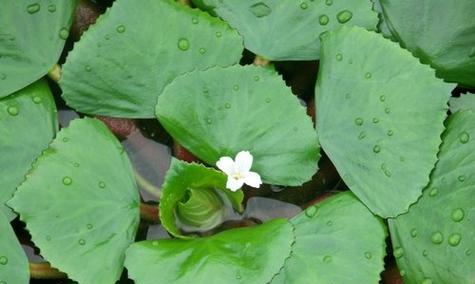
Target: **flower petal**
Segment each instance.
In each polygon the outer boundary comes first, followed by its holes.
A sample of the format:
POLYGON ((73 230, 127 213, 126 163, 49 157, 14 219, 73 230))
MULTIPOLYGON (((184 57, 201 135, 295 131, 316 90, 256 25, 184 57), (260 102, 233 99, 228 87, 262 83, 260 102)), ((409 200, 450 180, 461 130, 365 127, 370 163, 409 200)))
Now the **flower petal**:
POLYGON ((227 175, 231 175, 234 174, 235 170, 235 164, 232 158, 227 156, 223 156, 225 157, 221 157, 216 163, 216 166, 227 175))
POLYGON ((226 189, 227 188, 234 192, 235 191, 236 191, 242 187, 244 183, 244 180, 242 179, 235 179, 231 177, 228 177, 226 185, 226 189))
POLYGON ((260 175, 255 172, 249 172, 244 179, 244 183, 245 183, 250 186, 255 188, 259 188, 262 183, 262 181, 260 175))
POLYGON ((243 174, 249 172, 252 166, 253 161, 253 157, 250 153, 249 151, 241 151, 236 155, 235 162, 237 171, 243 174))

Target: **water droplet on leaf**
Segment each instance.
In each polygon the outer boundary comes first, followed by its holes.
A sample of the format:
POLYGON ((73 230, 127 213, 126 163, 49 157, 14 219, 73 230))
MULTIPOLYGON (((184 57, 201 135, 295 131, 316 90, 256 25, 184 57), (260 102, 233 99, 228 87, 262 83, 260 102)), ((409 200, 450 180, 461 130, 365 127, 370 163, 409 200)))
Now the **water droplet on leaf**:
POLYGON ((91 228, 92 230, 94 226, 93 225, 89 223, 89 224, 86 225, 87 229, 91 230, 91 228))
POLYGON ((426 278, 420 283, 423 284, 432 284, 433 283, 431 279, 430 278, 426 278))
POLYGON ((231 104, 229 103, 225 103, 225 107, 226 109, 230 109, 231 108, 231 104))
POLYGON ((365 131, 361 131, 358 137, 359 140, 361 140, 365 138, 367 134, 366 133, 365 131))
POLYGON ((300 4, 300 8, 303 10, 306 10, 308 8, 308 4, 305 2, 304 2, 300 4))
POLYGON ((120 25, 116 27, 116 31, 119 33, 123 33, 127 30, 126 29, 124 25, 120 25))
POLYGON ((431 237, 431 239, 432 243, 437 244, 439 244, 443 242, 444 238, 442 233, 440 232, 434 232, 431 237))
POLYGON ((33 3, 35 4, 31 4, 27 6, 27 11, 29 14, 33 14, 38 12, 39 10, 40 12, 41 7, 39 3, 33 3))
POLYGON ((98 184, 99 187, 101 188, 105 188, 106 187, 106 183, 104 181, 100 181, 98 184))
POLYGON ((185 38, 180 38, 177 45, 180 50, 184 51, 188 50, 190 45, 188 40, 185 38))
POLYGON ((402 248, 398 247, 399 248, 395 248, 393 253, 396 258, 401 258, 403 255, 404 254, 404 250, 402 248))
POLYGON ((364 122, 362 118, 359 117, 355 119, 355 124, 359 126, 363 125, 363 121, 364 122))
POLYGON ((452 220, 455 222, 459 222, 463 220, 465 215, 464 210, 460 208, 456 208, 458 209, 453 210, 451 216, 452 220))
POLYGON ((419 232, 415 229, 412 229, 410 233, 411 237, 415 238, 416 236, 417 238, 418 233, 419 232))
POLYGON ((381 95, 379 98, 381 102, 384 102, 386 99, 384 95, 381 95))
POLYGON ((271 12, 271 8, 264 3, 263 2, 259 2, 249 7, 249 9, 253 15, 259 18, 262 17, 268 16, 271 12))
POLYGON ((42 98, 39 96, 34 96, 33 99, 32 99, 35 104, 38 104, 42 102, 42 98))
POLYGON ((0 265, 6 265, 8 262, 8 258, 5 256, 0 256, 0 265))
POLYGON ((328 263, 330 263, 332 261, 332 257, 328 255, 323 258, 323 262, 328 263))
POLYGON ((56 5, 55 4, 51 4, 49 5, 48 6, 48 11, 52 13, 56 11, 56 5))
POLYGON ((393 130, 388 130, 387 133, 388 136, 392 136, 394 134, 393 130))
POLYGON ((454 247, 459 245, 462 238, 460 234, 456 233, 454 233, 449 236, 448 241, 449 245, 454 247))
POLYGON ((59 37, 64 40, 66 40, 68 38, 69 34, 69 33, 68 29, 63 27, 63 28, 60 29, 59 33, 59 37))
POLYGON ((311 218, 315 216, 318 210, 316 206, 312 206, 308 207, 305 211, 305 215, 310 218, 311 218))
POLYGON ((319 24, 323 26, 328 24, 329 22, 329 17, 326 15, 321 15, 319 18, 319 24))
POLYGON ((192 23, 194 24, 198 24, 199 22, 199 20, 198 19, 193 17, 192 19, 192 23))
POLYGON ((342 24, 347 22, 350 21, 353 15, 352 12, 351 12, 347 10, 343 10, 337 14, 337 19, 339 23, 343 23, 342 24))
POLYGON ((7 108, 7 112, 12 116, 17 116, 19 113, 19 111, 18 107, 14 106, 10 106, 7 108))
POLYGON ((84 246, 86 243, 87 242, 83 239, 79 239, 78 243, 80 244, 78 245, 84 246))
POLYGON ((368 72, 364 74, 366 75, 364 76, 366 79, 370 79, 372 77, 372 73, 368 72))
POLYGON ((465 175, 461 175, 459 176, 458 177, 458 181, 463 182, 464 182, 466 178, 465 175))
POLYGON ((437 195, 438 193, 438 188, 434 188, 429 192, 429 196, 433 197, 437 195))
POLYGON ((380 120, 378 118, 374 118, 373 117, 372 122, 376 124, 377 122, 378 124, 380 120))
POLYGON ((466 144, 468 141, 469 143, 470 137, 469 133, 468 133, 464 131, 464 132, 461 133, 459 137, 459 141, 463 144, 466 144))
POLYGON ((344 56, 340 53, 336 54, 336 60, 338 61, 342 61, 343 57, 344 56))
POLYGON ((234 85, 233 88, 234 91, 238 91, 239 89, 239 85, 234 85))
POLYGON ((65 177, 64 177, 62 181, 64 185, 71 185, 72 183, 72 178, 67 176, 65 177))
POLYGON ((333 4, 333 0, 326 0, 325 3, 327 6, 331 6, 333 4))
POLYGON ((206 53, 206 49, 204 48, 200 48, 199 51, 200 54, 205 54, 206 53))
POLYGON ((371 252, 365 252, 364 255, 366 259, 371 259, 372 257, 372 256, 371 252))
POLYGON ((375 153, 379 153, 381 150, 381 149, 380 145, 375 145, 373 148, 373 152, 375 153))

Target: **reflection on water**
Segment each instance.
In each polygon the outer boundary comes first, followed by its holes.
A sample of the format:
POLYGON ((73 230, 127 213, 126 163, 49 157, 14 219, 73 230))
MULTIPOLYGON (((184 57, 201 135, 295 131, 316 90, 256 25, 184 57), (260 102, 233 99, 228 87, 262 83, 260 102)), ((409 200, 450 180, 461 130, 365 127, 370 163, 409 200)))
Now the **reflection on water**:
POLYGON ((127 152, 129 157, 136 172, 137 183, 140 189, 141 195, 144 201, 158 201, 160 197, 160 188, 163 182, 165 174, 170 165, 171 159, 171 148, 146 137, 136 128, 122 143, 127 152))

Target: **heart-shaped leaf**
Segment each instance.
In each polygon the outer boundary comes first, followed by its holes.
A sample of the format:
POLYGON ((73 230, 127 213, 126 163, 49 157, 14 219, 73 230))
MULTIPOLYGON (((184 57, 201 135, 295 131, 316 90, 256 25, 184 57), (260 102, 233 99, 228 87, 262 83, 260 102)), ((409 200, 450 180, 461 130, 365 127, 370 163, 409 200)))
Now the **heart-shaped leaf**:
POLYGON ((47 148, 49 144, 53 139, 58 127, 56 108, 54 101, 46 81, 39 81, 7 97, 0 100, 0 149, 2 149, 0 156, 0 168, 3 172, 0 176, 0 209, 10 221, 15 215, 10 208, 4 205, 12 196, 17 187, 25 179, 25 175, 31 167, 31 163, 40 155, 41 151, 47 148))
MULTIPOLYGON (((237 211, 242 211, 242 201, 244 196, 242 191, 232 192, 226 188, 226 177, 223 173, 211 168, 207 168, 198 164, 190 164, 173 158, 170 167, 167 173, 162 188, 162 194, 160 204, 160 219, 163 225, 169 232, 175 236, 183 238, 191 237, 183 235, 177 225, 177 218, 180 214, 177 213, 177 208, 186 196, 190 194, 190 191, 202 191, 211 190, 211 194, 215 195, 219 201, 211 204, 202 204, 203 206, 198 207, 199 212, 192 212, 197 221, 204 225, 212 212, 206 213, 215 209, 220 211, 220 207, 224 209, 226 203, 230 203, 233 208, 237 211), (221 200, 226 197, 228 201, 221 200)), ((209 220, 212 224, 216 225, 220 224, 219 220, 209 220)))
POLYGON ((454 113, 461 110, 471 110, 475 112, 475 94, 465 93, 467 94, 461 94, 461 96, 459 97, 452 97, 449 102, 450 104, 450 110, 453 114, 454 113))
POLYGON ((317 169, 317 163, 320 155, 317 139, 310 117, 306 115, 305 110, 278 74, 273 71, 253 66, 235 66, 226 68, 212 68, 205 71, 195 71, 179 77, 166 87, 159 99, 156 110, 157 117, 170 134, 195 155, 213 166, 221 156, 234 156, 239 152, 245 150, 250 151, 254 158, 252 170, 260 174, 264 182, 285 185, 299 185, 310 179, 317 169))
POLYGON ((431 176, 431 181, 420 200, 410 208, 409 212, 394 219, 389 220, 391 236, 396 259, 405 283, 409 284, 424 283, 448 283, 469 284, 474 283, 475 275, 475 174, 475 113, 468 111, 453 114, 447 122, 447 129, 444 135, 437 165, 431 176))
POLYGON ((422 0, 415 2, 411 0, 379 0, 383 9, 382 15, 385 23, 395 37, 403 46, 411 51, 425 63, 430 63, 437 71, 437 75, 449 81, 455 82, 470 86, 475 87, 475 20, 475 1, 422 0))
POLYGON ((292 229, 292 225, 283 219, 276 219, 262 225, 225 231, 210 237, 190 240, 168 240, 146 241, 133 244, 127 251, 126 264, 130 276, 137 284, 182 283, 210 284, 227 283, 267 283, 279 270, 290 253, 292 243, 294 239, 292 229))
POLYGON ((85 118, 72 121, 68 127, 60 131, 56 138, 37 160, 30 171, 25 182, 19 187, 14 197, 8 204, 20 214, 21 220, 25 222, 34 242, 40 249, 42 255, 54 266, 68 274, 69 277, 83 284, 96 283, 114 283, 122 273, 125 250, 134 240, 139 220, 139 197, 130 163, 121 145, 104 124, 98 120, 85 118))
POLYGON ((220 1, 208 1, 207 5, 215 5, 214 12, 233 26, 243 35, 246 48, 259 55, 271 60, 311 60, 319 58, 320 50, 320 42, 318 36, 326 31, 331 30, 343 25, 356 25, 375 30, 378 22, 377 14, 372 9, 372 2, 368 0, 336 1, 330 0, 314 0, 306 1, 284 0, 222 0, 220 1))
POLYGON ((17 0, 2 0, 0 14, 0 98, 8 95, 27 86, 45 75, 57 61, 62 51, 65 41, 68 36, 76 4, 76 0, 39 0, 35 1, 17 0))
POLYGON ((273 279, 272 283, 312 283, 316 284, 331 283, 378 283, 380 278, 379 274, 384 269, 385 241, 387 234, 386 227, 380 219, 372 214, 351 192, 345 192, 337 195, 309 208, 289 221, 295 226, 295 243, 292 248, 292 253, 281 272, 273 279))
POLYGON ((339 30, 330 32, 322 38, 322 57, 316 89, 317 128, 321 145, 332 161, 345 182, 360 200, 367 205, 372 212, 383 217, 393 217, 407 211, 410 204, 415 202, 429 181, 429 175, 437 160, 437 154, 441 141, 440 136, 444 128, 443 122, 446 117, 448 99, 453 86, 435 78, 434 70, 422 64, 408 52, 402 49, 395 43, 385 39, 381 35, 356 27, 343 27, 339 30))
POLYGON ((133 118, 145 118, 154 117, 154 106, 165 85, 172 81, 176 76, 197 69, 205 69, 215 65, 224 66, 233 65, 239 61, 243 49, 241 36, 224 22, 201 11, 190 8, 170 0, 143 0, 139 5, 133 0, 117 0, 111 8, 85 33, 69 55, 63 69, 63 75, 60 82, 64 98, 68 105, 84 113, 133 118))
POLYGON ((29 283, 29 269, 28 260, 26 255, 17 239, 15 234, 11 227, 9 222, 2 212, 0 210, 0 279, 0 283, 5 284, 11 283, 18 284, 25 284, 29 283))

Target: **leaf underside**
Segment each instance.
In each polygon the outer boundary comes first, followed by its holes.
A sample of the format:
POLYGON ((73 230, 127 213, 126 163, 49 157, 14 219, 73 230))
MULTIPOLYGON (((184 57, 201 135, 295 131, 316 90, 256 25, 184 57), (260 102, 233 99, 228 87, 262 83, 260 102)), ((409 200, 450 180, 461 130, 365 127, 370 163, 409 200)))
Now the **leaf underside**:
POLYGON ((444 135, 437 165, 431 176, 431 181, 420 200, 410 208, 409 212, 389 221, 391 236, 397 262, 404 279, 404 283, 410 284, 423 283, 449 283, 472 284, 475 278, 475 217, 475 148, 475 113, 468 111, 453 114, 447 122, 447 129, 444 135))
POLYGON ((25 222, 34 242, 40 249, 42 254, 53 266, 66 273, 71 278, 83 284, 96 283, 114 283, 122 273, 126 249, 134 240, 139 221, 139 197, 130 163, 121 145, 104 124, 97 119, 75 119, 69 127, 61 130, 56 138, 37 160, 30 171, 25 182, 19 187, 15 195, 8 205, 20 214, 21 220, 25 222))
POLYGON ((34 2, 25 0, 2 0, 0 14, 0 98, 8 95, 27 86, 45 75, 58 60, 68 35, 76 4, 76 0, 39 0, 34 2))
POLYGON ((349 28, 344 27, 337 31, 330 32, 323 38, 322 59, 316 89, 317 129, 322 147, 334 164, 345 182, 360 200, 374 213, 383 217, 393 217, 406 212, 410 204, 415 202, 429 181, 429 175, 437 160, 437 154, 441 141, 440 136, 444 128, 443 122, 446 117, 448 99, 454 86, 437 79, 432 69, 419 63, 417 59, 394 43, 378 34, 355 27, 349 28))
POLYGON ((464 85, 475 87, 475 20, 475 1, 420 0, 416 4, 411 0, 380 0, 383 10, 382 16, 386 25, 401 44, 416 55, 425 63, 430 63, 437 71, 437 75, 446 80, 464 85))
POLYGON ((205 71, 195 71, 179 77, 165 88, 164 92, 159 98, 156 110, 158 119, 171 135, 182 145, 202 160, 213 166, 221 156, 233 157, 239 152, 245 150, 250 151, 254 158, 252 170, 260 174, 264 182, 283 185, 299 185, 310 179, 317 169, 320 154, 316 135, 311 120, 297 99, 285 85, 281 77, 272 71, 253 66, 234 66, 226 68, 212 68, 205 71))
POLYGON ((372 9, 372 3, 368 0, 336 1, 330 0, 301 1, 289 0, 265 0, 261 1, 249 0, 223 0, 221 1, 205 1, 206 4, 215 6, 213 12, 228 22, 243 35, 245 47, 253 52, 270 60, 280 61, 285 60, 314 60, 319 58, 320 50, 320 42, 318 36, 325 32, 339 27, 343 25, 358 25, 375 31, 379 16, 372 9))
POLYGON ((12 210, 4 204, 12 197, 17 187, 25 179, 25 175, 31 167, 31 163, 37 158, 53 139, 58 127, 56 108, 53 98, 46 81, 39 81, 7 97, 0 100, 0 149, 2 149, 0 157, 0 168, 3 174, 0 175, 0 209, 10 221, 16 216, 12 210))
POLYGON ((169 83, 177 76, 195 69, 205 69, 215 65, 228 66, 238 62, 243 51, 242 40, 238 33, 222 21, 199 10, 190 8, 170 0, 145 0, 139 5, 133 0, 117 0, 114 4, 82 37, 68 56, 60 83, 64 98, 69 106, 84 113, 129 118, 154 118, 154 106, 165 85, 169 83))

